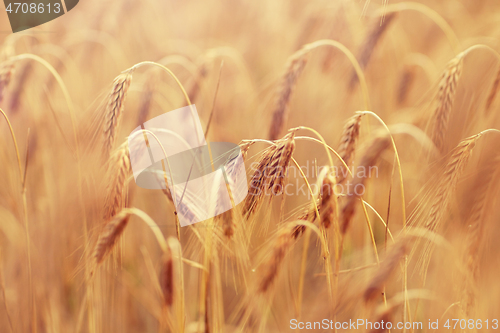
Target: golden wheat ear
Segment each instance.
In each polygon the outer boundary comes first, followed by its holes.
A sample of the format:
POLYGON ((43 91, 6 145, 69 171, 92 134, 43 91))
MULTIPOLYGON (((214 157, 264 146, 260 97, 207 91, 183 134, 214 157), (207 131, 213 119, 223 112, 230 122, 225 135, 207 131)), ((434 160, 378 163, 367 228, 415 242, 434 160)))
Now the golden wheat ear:
MULTIPOLYGON (((365 170, 368 170, 376 164, 383 152, 391 146, 391 141, 389 137, 379 137, 375 138, 365 153, 361 161, 359 166, 365 170)), ((354 215, 356 206, 360 196, 356 190, 354 190, 347 194, 347 198, 341 212, 341 230, 342 234, 345 234, 354 215)), ((360 176, 358 172, 353 179, 353 189, 355 189, 359 186, 365 187, 366 175, 360 176)))
MULTIPOLYGON (((463 140, 452 150, 437 185, 430 189, 429 197, 430 207, 428 213, 422 215, 418 214, 419 220, 415 221, 433 233, 439 231, 440 226, 444 219, 453 194, 460 178, 468 163, 469 159, 478 139, 483 134, 481 133, 474 135, 463 140)), ((425 278, 427 270, 434 248, 434 244, 431 240, 427 240, 421 253, 417 265, 420 272, 425 278)))
MULTIPOLYGON (((363 43, 358 56, 358 61, 361 68, 365 69, 370 61, 374 50, 386 31, 390 24, 396 16, 396 13, 391 13, 386 16, 382 23, 377 19, 373 26, 372 30, 370 32, 366 37, 363 43)), ((353 89, 355 85, 358 81, 358 78, 355 72, 353 72, 349 84, 349 89, 353 89)))
POLYGON ((293 232, 297 229, 297 224, 292 222, 293 223, 289 223, 279 230, 272 244, 272 248, 269 256, 263 266, 263 272, 259 279, 258 290, 261 293, 265 293, 274 283, 278 275, 286 255, 289 251, 294 242, 293 232))
MULTIPOLYGON (((353 115, 347 122, 342 133, 338 150, 339 155, 343 160, 348 167, 353 161, 356 147, 356 143, 359 137, 359 133, 361 124, 361 120, 363 115, 353 115)), ((346 179, 347 173, 345 167, 342 163, 340 166, 340 171, 337 175, 337 183, 342 183, 346 179)))
POLYGON ((276 104, 272 116, 272 121, 270 127, 269 136, 270 140, 277 140, 282 134, 286 126, 289 114, 289 103, 298 79, 304 68, 307 62, 307 54, 300 53, 300 54, 292 56, 287 63, 285 72, 282 77, 278 90, 276 104))
POLYGON ((105 226, 103 230, 99 235, 98 240, 95 246, 93 254, 94 259, 96 264, 102 263, 105 258, 111 251, 122 234, 128 222, 131 213, 125 212, 120 212, 113 217, 105 226))
POLYGON ((462 53, 455 57, 448 63, 439 83, 436 105, 431 120, 431 130, 430 137, 440 152, 444 154, 446 136, 448 131, 448 126, 451 112, 456 93, 457 86, 462 72, 464 54, 462 53))
POLYGON ((107 221, 120 211, 124 206, 124 198, 126 197, 128 177, 130 176, 132 172, 129 152, 127 140, 119 148, 115 150, 108 161, 106 175, 106 193, 104 201, 103 216, 104 221, 107 221))
POLYGON ((293 129, 281 139, 276 141, 274 145, 268 148, 263 154, 256 170, 250 182, 248 194, 243 205, 243 215, 249 217, 256 212, 258 208, 263 201, 264 197, 268 191, 278 188, 282 189, 285 182, 288 168, 290 164, 293 153, 295 149, 295 133, 296 129, 293 129))
POLYGON ((404 239, 406 240, 401 240, 390 248, 387 253, 379 268, 370 281, 364 293, 364 302, 370 302, 381 296, 385 285, 391 276, 395 271, 404 256, 407 253, 408 247, 407 241, 410 239, 404 239))
POLYGON ((102 154, 104 159, 107 159, 115 144, 124 107, 124 103, 132 78, 132 71, 129 70, 121 74, 114 79, 113 86, 108 98, 102 132, 102 154))

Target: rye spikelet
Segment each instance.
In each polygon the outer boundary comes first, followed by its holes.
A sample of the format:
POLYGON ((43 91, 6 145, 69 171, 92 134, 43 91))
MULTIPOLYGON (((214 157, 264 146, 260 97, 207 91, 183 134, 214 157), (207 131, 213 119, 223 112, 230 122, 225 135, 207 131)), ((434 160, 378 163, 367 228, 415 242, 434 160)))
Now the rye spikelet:
POLYGON ((104 221, 107 221, 120 211, 124 205, 123 204, 124 194, 126 194, 127 184, 127 179, 132 172, 131 167, 128 147, 128 143, 125 142, 113 153, 108 162, 107 177, 106 176, 107 182, 106 194, 104 202, 104 211, 103 215, 104 221))
MULTIPOLYGON (((358 61, 361 68, 365 69, 369 62, 376 47, 378 43, 381 39, 391 22, 395 17, 397 13, 389 13, 381 24, 380 20, 376 20, 372 29, 370 33, 366 37, 364 41, 358 56, 358 61)), ((352 89, 357 82, 358 78, 355 72, 353 72, 350 79, 349 88, 352 89)))
POLYGON ((93 254, 96 264, 100 264, 111 251, 119 238, 123 232, 128 222, 130 214, 122 211, 117 214, 105 225, 104 230, 100 234, 94 250, 93 254))
POLYGON ((462 71, 464 54, 460 54, 454 58, 447 64, 446 68, 441 77, 437 98, 437 105, 432 116, 431 121, 432 127, 430 136, 437 148, 443 153, 444 149, 445 138, 447 134, 449 120, 453 103, 455 98, 456 90, 462 71))
MULTIPOLYGON (((342 133, 338 150, 340 156, 348 166, 352 163, 356 146, 356 143, 358 139, 361 122, 362 115, 353 115, 347 122, 342 133)), ((340 172, 338 172, 337 177, 337 183, 342 183, 346 179, 347 175, 347 171, 342 163, 339 168, 340 172)))
POLYGON ((103 125, 103 134, 102 153, 105 160, 107 159, 114 146, 124 106, 124 102, 132 79, 132 72, 129 70, 122 73, 115 78, 112 89, 108 97, 108 101, 105 112, 105 117, 103 125))
POLYGON ((278 275, 284 259, 290 248, 293 244, 294 239, 292 236, 292 230, 296 229, 297 224, 289 223, 279 231, 274 240, 274 242, 267 261, 265 263, 263 269, 263 274, 260 279, 258 289, 259 292, 264 293, 272 286, 278 275))
POLYGON ((455 189, 459 179, 468 162, 469 158, 478 138, 481 136, 478 134, 465 139, 459 143, 457 147, 453 149, 441 179, 437 187, 432 206, 427 220, 425 224, 426 228, 434 232, 436 231, 447 208, 451 196, 455 189))
POLYGON ((173 303, 174 295, 174 286, 173 265, 173 261, 172 252, 169 246, 163 254, 161 269, 159 277, 159 282, 163 295, 164 306, 170 307, 173 303))
POLYGON ((277 99, 272 117, 272 122, 270 127, 269 138, 271 140, 277 140, 282 135, 288 119, 289 111, 289 103, 298 79, 304 68, 307 62, 307 55, 300 53, 290 58, 287 63, 285 72, 281 79, 281 82, 278 91, 277 99))
POLYGON ((7 88, 10 82, 15 68, 14 63, 15 62, 10 61, 6 61, 0 64, 0 102, 1 102, 3 98, 7 88))
POLYGON ((364 301, 369 302, 374 300, 382 294, 384 286, 393 273, 399 265, 400 261, 407 252, 407 245, 405 241, 401 241, 394 245, 388 252, 385 258, 382 262, 380 266, 368 285, 364 293, 364 301))
MULTIPOLYGON (((353 180, 352 192, 348 193, 347 194, 346 202, 342 208, 341 233, 345 234, 354 215, 359 196, 360 191, 359 187, 365 187, 366 176, 359 177, 359 172, 353 180)), ((379 137, 374 139, 372 143, 361 160, 360 167, 368 171, 370 167, 374 166, 381 155, 386 149, 390 147, 391 143, 390 139, 387 137, 379 137)))
POLYGON ((488 112, 495 99, 500 83, 500 68, 497 72, 495 79, 493 83, 489 94, 486 103, 485 110, 488 112))
POLYGON ((294 139, 296 130, 292 129, 290 132, 265 151, 253 176, 250 182, 249 192, 245 200, 243 210, 243 214, 249 216, 255 212, 262 201, 267 191, 271 190, 273 194, 278 194, 282 191, 290 161, 295 148, 295 143, 294 139))

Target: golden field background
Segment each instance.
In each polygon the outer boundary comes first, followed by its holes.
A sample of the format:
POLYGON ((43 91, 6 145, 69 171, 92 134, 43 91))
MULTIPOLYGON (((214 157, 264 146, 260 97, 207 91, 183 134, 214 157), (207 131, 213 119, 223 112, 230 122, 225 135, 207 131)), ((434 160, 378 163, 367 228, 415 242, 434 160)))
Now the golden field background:
MULTIPOLYGON (((500 4, 496 1, 422 1, 402 4, 389 0, 385 22, 383 1, 340 1, 300 0, 110 1, 83 0, 75 9, 57 20, 19 34, 10 34, 5 12, 0 13, 0 67, 13 64, 9 81, 0 75, 0 88, 7 81, 0 107, 10 120, 19 148, 19 164, 7 122, 1 117, 0 156, 0 332, 289 332, 291 318, 307 321, 391 318, 393 322, 407 320, 423 322, 426 333, 428 320, 467 319, 500 319, 498 196, 499 178, 498 132, 488 130, 457 156, 454 148, 463 140, 487 129, 500 128, 500 99, 495 96, 499 68, 500 4), (132 216, 110 255, 98 264, 93 256, 99 235, 106 231, 103 207, 110 194, 108 185, 122 169, 101 160, 102 123, 115 76, 141 62, 153 61, 169 68, 178 78, 196 105, 204 126, 209 121, 220 72, 220 81, 208 140, 234 142, 253 139, 267 139, 285 82, 288 60, 305 45, 321 40, 335 40, 348 51, 323 44, 307 53, 307 64, 296 80, 284 111, 289 117, 279 135, 299 126, 314 128, 331 148, 338 150, 345 123, 358 111, 372 111, 388 125, 398 151, 404 187, 403 203, 399 173, 392 145, 377 157, 378 177, 366 180, 365 201, 374 208, 364 215, 360 203, 345 235, 338 231, 348 197, 337 197, 332 227, 326 228, 315 218, 314 227, 295 239, 279 238, 312 202, 303 194, 265 200, 256 214, 244 217, 241 206, 233 212, 233 237, 226 237, 217 219, 181 229, 178 244, 173 206, 162 192, 140 189, 129 178, 127 205, 148 214, 168 241, 168 251, 160 247, 154 233, 137 215, 132 216), (350 51, 362 65, 369 98, 367 102, 347 55, 350 51), (433 121, 443 104, 451 104, 445 131, 433 133, 433 121), (447 64, 458 56, 464 64, 460 75, 452 75, 447 64), (260 286, 270 267, 276 270, 272 286, 264 291, 260 286), (42 64, 43 60, 60 75, 71 101, 67 99, 53 74, 42 64), (164 280, 165 264, 169 252, 173 263, 172 280, 164 280), (430 259, 427 275, 421 274, 419 258, 430 259), (173 288, 173 302, 165 301, 165 289, 173 288), (432 257, 424 256, 425 245, 434 244, 432 257), (367 216, 373 232, 378 262, 367 225, 367 216), (437 216, 438 228, 431 230, 427 222, 437 216), (434 137, 444 137, 442 147, 433 146, 434 137), (382 222, 389 221, 393 242, 382 222), (367 290, 377 290, 377 296, 367 298, 367 290), (445 90, 456 81, 456 88, 445 90), (331 250, 325 255, 324 244, 331 250)), ((146 112, 148 119, 187 104, 175 81, 159 68, 146 65, 134 70, 114 147, 121 145, 146 112)), ((312 132, 301 128, 296 132, 294 156, 299 165, 329 165, 325 146, 298 136, 319 138, 312 132)), ((372 139, 388 132, 372 114, 363 115, 352 164, 356 166, 370 153, 372 139)), ((250 148, 246 159, 249 181, 253 162, 260 161, 269 143, 257 142, 250 148)), ((285 181, 304 184, 299 174, 285 181)), ((308 181, 313 185, 319 178, 310 173, 308 181)))

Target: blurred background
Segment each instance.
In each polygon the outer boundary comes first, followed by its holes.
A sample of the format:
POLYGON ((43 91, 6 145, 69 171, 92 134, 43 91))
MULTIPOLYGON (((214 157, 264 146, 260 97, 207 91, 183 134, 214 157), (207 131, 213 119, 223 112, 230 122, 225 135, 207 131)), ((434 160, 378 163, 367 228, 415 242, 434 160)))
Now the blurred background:
MULTIPOLYGON (((107 174, 93 142, 116 76, 141 61, 154 61, 167 67, 176 75, 196 105, 203 125, 207 125, 220 79, 208 140, 238 143, 247 139, 267 139, 288 59, 305 45, 323 39, 339 41, 357 58, 366 77, 370 107, 389 126, 401 125, 394 136, 402 166, 406 202, 402 202, 398 174, 393 172, 394 153, 384 153, 379 164, 379 176, 368 183, 365 199, 389 223, 395 239, 403 228, 403 205, 408 216, 425 201, 427 189, 435 187, 439 162, 427 163, 429 124, 447 62, 474 44, 482 44, 500 50, 500 2, 493 0, 416 1, 420 4, 397 7, 398 1, 304 0, 262 0, 108 1, 82 0, 73 10, 52 22, 12 35, 4 7, 0 7, 0 62, 5 65, 12 57, 30 53, 46 61, 62 78, 74 107, 75 125, 73 129, 68 101, 54 75, 40 61, 18 58, 8 80, 0 76, 0 107, 10 119, 20 152, 22 171, 28 158, 25 189, 26 212, 23 207, 22 179, 8 126, 0 120, 0 275, 1 281, 0 332, 133 332, 178 331, 181 326, 188 332, 241 332, 289 332, 292 317, 311 322, 325 318, 344 320, 376 316, 375 305, 364 305, 360 293, 375 273, 373 249, 362 212, 356 215, 344 247, 336 309, 327 306, 324 266, 318 239, 312 237, 307 257, 301 312, 296 308, 303 240, 299 239, 285 259, 272 296, 259 300, 251 291, 265 251, 283 220, 291 221, 311 198, 300 194, 287 197, 282 215, 280 196, 254 217, 251 225, 266 225, 244 233, 244 251, 236 245, 238 239, 215 238, 220 244, 216 294, 211 295, 208 315, 200 311, 201 268, 186 264, 184 270, 185 295, 185 325, 161 327, 165 314, 157 281, 163 256, 152 232, 133 216, 111 258, 102 265, 92 286, 87 280, 87 259, 103 227, 102 208, 107 174), (241 313, 257 304, 269 304, 271 311, 243 319, 241 313), (74 151, 76 135, 82 155, 79 174, 74 151), (248 257, 248 265, 241 269, 242 257, 248 257)), ((411 299, 406 317, 424 323, 424 333, 428 319, 500 319, 499 255, 498 162, 497 134, 481 137, 445 211, 439 234, 445 238, 447 246, 436 246, 425 283, 415 266, 420 249, 409 259, 408 289, 427 289, 434 300, 411 299), (467 270, 474 266, 463 257, 477 198, 481 199, 479 250, 472 259, 480 269, 470 277, 467 270), (464 289, 474 294, 474 313, 465 311, 464 289)), ((288 116, 282 135, 290 128, 301 126, 313 127, 336 150, 347 119, 367 108, 351 62, 340 50, 330 47, 319 47, 308 53, 307 64, 296 82, 288 103, 288 116)), ((482 48, 467 54, 456 89, 444 147, 443 159, 463 139, 488 128, 500 128, 499 100, 486 107, 499 69, 499 56, 482 48)), ((143 66, 135 70, 126 98, 115 148, 141 121, 186 105, 184 98, 174 80, 158 68, 143 66)), ((159 226, 165 237, 176 237, 175 216, 163 193, 138 188, 130 181, 129 205, 145 211, 159 226)), ((193 262, 203 264, 204 233, 195 227, 181 229, 183 257, 193 262)), ((300 165, 325 165, 329 161, 321 144, 297 140, 294 156, 300 165)), ((385 130, 374 117, 363 117, 354 166, 359 162, 374 135, 385 130)), ((388 243, 384 227, 370 210, 375 240, 382 257, 388 243)), ((400 269, 385 283, 388 298, 402 292, 403 276, 400 269)), ((247 155, 247 171, 251 176, 251 163, 259 160, 266 143, 255 143, 247 155)), ((403 319, 403 306, 399 304, 391 314, 396 322, 403 319)), ((287 181, 303 184, 299 174, 287 181)), ((310 183, 317 182, 316 174, 310 174, 310 183)))

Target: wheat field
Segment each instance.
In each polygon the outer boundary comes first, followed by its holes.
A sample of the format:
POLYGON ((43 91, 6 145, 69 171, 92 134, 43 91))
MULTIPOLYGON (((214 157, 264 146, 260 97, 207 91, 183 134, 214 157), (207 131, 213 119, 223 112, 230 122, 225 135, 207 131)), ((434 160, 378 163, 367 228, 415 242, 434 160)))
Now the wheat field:
POLYGON ((496 96, 500 81, 500 2, 493 0, 417 0, 413 2, 355 0, 234 0, 138 1, 82 0, 75 9, 50 23, 11 35, 4 7, 0 7, 0 112, 0 332, 213 332, 492 332, 499 328, 500 312, 500 212, 499 208, 500 172, 500 97, 496 96), (245 161, 249 192, 244 202, 213 219, 180 228, 178 214, 191 213, 174 205, 170 191, 140 189, 133 180, 127 135, 147 119, 195 103, 208 141, 238 143, 245 161))

